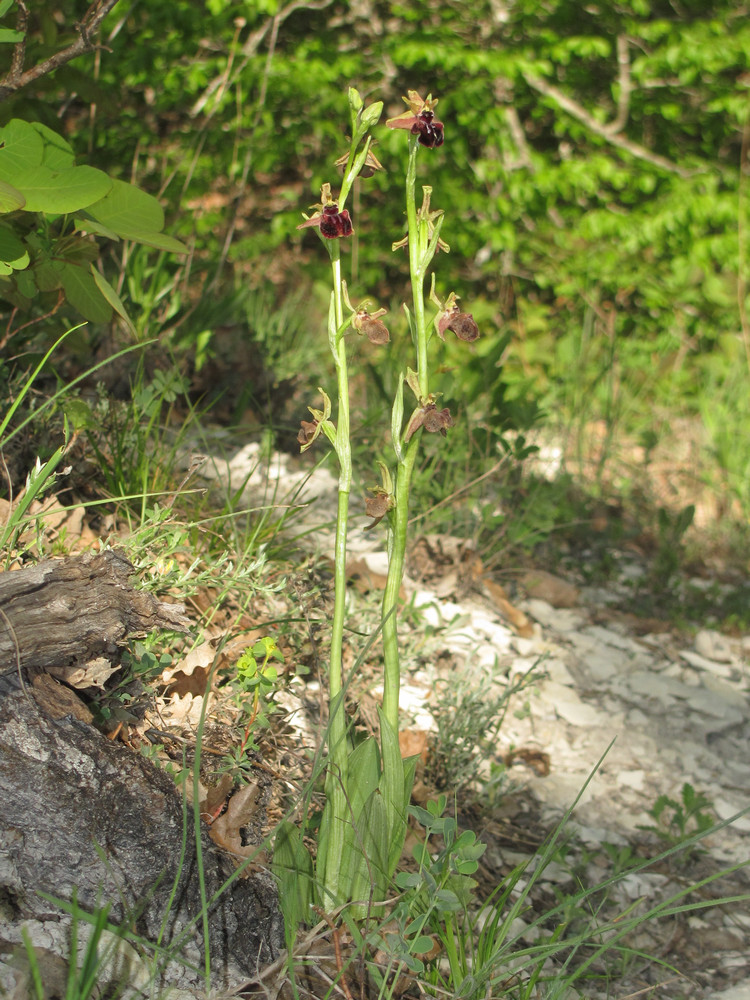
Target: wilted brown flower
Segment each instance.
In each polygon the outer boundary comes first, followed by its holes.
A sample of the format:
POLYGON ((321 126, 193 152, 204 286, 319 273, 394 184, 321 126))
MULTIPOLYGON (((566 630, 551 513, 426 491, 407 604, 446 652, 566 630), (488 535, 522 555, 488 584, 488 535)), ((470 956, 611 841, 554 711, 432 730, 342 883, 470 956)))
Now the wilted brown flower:
POLYGON ((386 490, 380 487, 375 487, 370 491, 371 495, 365 497, 365 504, 366 514, 374 520, 370 527, 377 525, 394 506, 395 502, 393 496, 386 490))
POLYGON ((453 419, 448 408, 438 409, 434 403, 427 403, 415 411, 410 420, 404 435, 404 441, 408 441, 419 428, 423 427, 428 433, 439 433, 446 437, 447 429, 455 425, 453 419))
POLYGON ((374 313, 370 314, 367 309, 359 309, 355 314, 352 320, 352 324, 357 331, 366 336, 372 344, 382 345, 388 343, 390 339, 388 328, 380 321, 379 317, 385 314, 387 310, 383 309, 378 310, 374 313))
POLYGON ((311 444, 317 436, 319 424, 318 420, 312 421, 307 421, 303 419, 297 437, 298 442, 303 446, 311 444))
MULTIPOLYGON (((370 148, 367 153, 366 157, 358 176, 364 179, 372 177, 377 171, 384 170, 382 165, 370 148)), ((349 154, 345 153, 335 161, 335 165, 340 168, 342 172, 345 171, 349 158, 349 154)))
POLYGON ((443 309, 435 318, 435 325, 439 337, 444 340, 446 331, 450 330, 461 340, 467 342, 473 342, 480 336, 478 327, 472 315, 460 311, 455 294, 451 293, 443 309))

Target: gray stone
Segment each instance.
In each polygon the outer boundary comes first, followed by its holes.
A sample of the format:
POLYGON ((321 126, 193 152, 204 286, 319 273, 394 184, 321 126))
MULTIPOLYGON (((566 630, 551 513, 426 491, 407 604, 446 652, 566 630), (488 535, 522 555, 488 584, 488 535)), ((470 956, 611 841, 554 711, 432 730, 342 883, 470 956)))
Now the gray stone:
POLYGON ((730 663, 734 659, 729 640, 719 632, 705 629, 697 633, 695 639, 695 649, 700 655, 717 662, 730 663))
POLYGON ((688 650, 680 650, 679 656, 693 667, 699 670, 725 677, 731 676, 731 668, 725 663, 709 659, 699 653, 688 650))

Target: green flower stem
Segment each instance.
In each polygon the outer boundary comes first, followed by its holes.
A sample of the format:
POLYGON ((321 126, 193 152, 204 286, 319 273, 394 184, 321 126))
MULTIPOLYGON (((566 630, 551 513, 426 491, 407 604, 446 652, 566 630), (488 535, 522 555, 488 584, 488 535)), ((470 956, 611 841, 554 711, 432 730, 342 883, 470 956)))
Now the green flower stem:
POLYGON ((417 370, 421 396, 426 399, 428 391, 427 339, 424 300, 424 285, 427 263, 424 255, 416 204, 416 163, 419 146, 417 137, 413 135, 410 139, 406 181, 406 193, 408 232, 408 243, 417 357, 417 370))
MULTIPOLYGON (((392 513, 388 571, 382 607, 384 658, 384 680, 383 713, 394 732, 398 732, 399 692, 400 686, 400 661, 398 645, 397 614, 398 598, 403 578, 408 523, 410 488, 421 433, 417 432, 411 439, 399 459, 394 492, 395 509, 392 513)), ((411 136, 409 146, 409 156, 406 179, 406 199, 408 230, 408 243, 413 304, 413 317, 418 379, 421 398, 426 399, 429 393, 429 384, 427 360, 427 329, 424 300, 424 282, 430 255, 423 252, 416 202, 416 160, 419 147, 417 137, 411 136)))
POLYGON ((330 247, 333 279, 333 291, 329 320, 329 339, 337 375, 338 401, 335 448, 339 464, 339 480, 334 565, 335 587, 329 670, 329 766, 326 784, 327 804, 330 819, 324 848, 323 883, 325 895, 338 902, 339 895, 340 868, 344 845, 347 802, 348 754, 343 688, 343 661, 342 654, 347 582, 346 569, 348 516, 352 474, 350 437, 349 392, 344 325, 340 253, 339 241, 333 241, 330 247))

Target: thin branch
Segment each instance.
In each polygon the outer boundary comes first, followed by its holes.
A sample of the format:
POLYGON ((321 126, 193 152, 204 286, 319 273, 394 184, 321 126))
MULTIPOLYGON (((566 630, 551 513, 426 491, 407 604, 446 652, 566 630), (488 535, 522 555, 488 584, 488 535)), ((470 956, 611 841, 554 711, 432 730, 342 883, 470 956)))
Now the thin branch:
POLYGON ((626 151, 636 158, 649 163, 661 169, 684 178, 693 176, 700 171, 686 169, 632 141, 625 136, 613 133, 610 125, 600 123, 579 104, 553 85, 531 73, 524 72, 523 76, 527 84, 533 89, 554 101, 558 106, 587 127, 590 131, 604 139, 611 144, 626 151))
MULTIPOLYGON (((238 65, 231 81, 241 76, 249 62, 257 53, 263 40, 270 30, 277 33, 279 28, 289 16, 299 9, 316 10, 321 10, 331 5, 334 0, 293 0, 274 15, 268 18, 266 22, 249 35, 241 49, 242 60, 238 65)), ((203 94, 195 103, 191 109, 190 114, 194 117, 201 113, 212 95, 224 82, 222 74, 209 84, 203 94)))
MULTIPOLYGON (((43 76, 48 74, 82 54, 95 48, 95 44, 92 38, 98 30, 102 22, 119 0, 95 0, 80 23, 76 26, 79 34, 75 42, 51 56, 25 72, 22 71, 25 54, 25 38, 15 46, 10 70, 0 85, 0 101, 4 100, 12 94, 43 76)), ((22 17, 22 5, 19 4, 19 23, 22 17)))
POLYGON ((514 106, 509 104, 504 108, 507 123, 518 153, 515 162, 504 164, 509 171, 521 168, 526 168, 533 174, 535 169, 523 127, 518 114, 514 106))
POLYGON ((23 0, 18 0, 18 14, 16 24, 16 31, 23 36, 20 41, 14 44, 9 75, 14 76, 18 76, 22 73, 25 60, 26 37, 28 22, 28 10, 23 0))
POLYGON ((617 40, 618 75, 618 102, 616 118, 607 126, 608 131, 613 135, 620 133, 627 123, 629 112, 630 97, 632 90, 632 82, 630 68, 628 39, 626 35, 618 35, 617 40))

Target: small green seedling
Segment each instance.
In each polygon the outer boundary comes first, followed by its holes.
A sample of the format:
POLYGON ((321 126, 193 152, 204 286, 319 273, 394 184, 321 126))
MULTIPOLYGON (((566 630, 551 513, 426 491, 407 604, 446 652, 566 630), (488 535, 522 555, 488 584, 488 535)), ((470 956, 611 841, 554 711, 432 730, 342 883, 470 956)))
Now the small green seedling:
MULTIPOLYGON (((710 829, 715 820, 705 810, 712 810, 711 802, 702 793, 696 792, 692 785, 686 782, 682 788, 679 802, 665 794, 659 795, 649 812, 655 823, 650 825, 640 825, 639 829, 653 833, 667 846, 674 847, 691 838, 710 829)), ((697 849, 693 847, 692 852, 697 849)))
POLYGON ((222 759, 222 769, 238 777, 244 776, 252 762, 248 756, 259 748, 253 735, 260 729, 268 728, 269 717, 275 710, 271 697, 277 685, 278 669, 274 661, 283 661, 284 657, 273 638, 264 636, 243 652, 236 664, 234 682, 235 691, 233 699, 239 709, 248 713, 242 742, 222 759))

